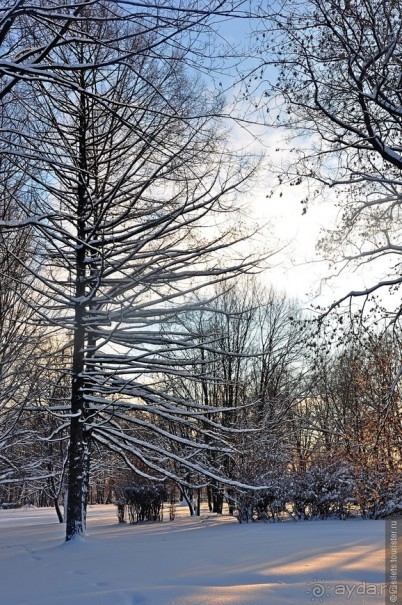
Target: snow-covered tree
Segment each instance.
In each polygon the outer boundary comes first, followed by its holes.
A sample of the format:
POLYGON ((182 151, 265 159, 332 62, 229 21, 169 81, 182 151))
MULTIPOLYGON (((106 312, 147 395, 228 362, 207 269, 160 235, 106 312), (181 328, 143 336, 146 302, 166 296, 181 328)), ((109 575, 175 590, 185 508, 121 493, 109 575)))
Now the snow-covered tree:
MULTIPOLYGON (((296 304, 271 290, 264 289, 254 278, 238 279, 236 285, 229 288, 218 287, 214 304, 207 310, 190 312, 181 317, 181 326, 192 339, 197 339, 198 348, 175 353, 193 367, 192 375, 173 376, 170 380, 174 391, 184 397, 195 398, 216 409, 222 408, 232 410, 221 418, 222 422, 236 451, 224 453, 217 451, 209 454, 213 465, 222 468, 224 475, 253 486, 270 484, 282 474, 291 460, 290 455, 294 446, 299 419, 298 411, 299 403, 306 395, 305 364, 303 358, 308 326, 301 320, 301 313, 296 304)), ((243 490, 244 496, 216 481, 210 481, 208 488, 209 506, 215 512, 221 512, 225 493, 232 511, 236 500, 246 499, 249 503, 258 501, 259 496, 243 490)))
POLYGON ((204 12, 199 2, 175 6, 163 2, 157 11, 144 6, 139 13, 132 12, 131 3, 93 2, 83 7, 58 45, 54 43, 47 57, 52 64, 51 77, 28 78, 17 84, 25 94, 19 100, 29 120, 7 153, 17 167, 23 149, 28 191, 35 192, 35 210, 20 202, 20 220, 1 222, 7 233, 33 231, 41 260, 36 270, 20 259, 21 266, 32 274, 45 302, 34 310, 43 323, 58 331, 63 357, 70 346, 71 405, 50 405, 47 410, 69 419, 67 541, 84 532, 91 445, 94 441, 118 454, 136 473, 161 480, 172 474, 168 462, 173 460, 191 471, 216 477, 220 474, 209 466, 204 452, 227 446, 212 415, 223 410, 211 410, 198 400, 181 398, 161 387, 160 375, 185 373, 189 369, 172 359, 167 352, 197 345, 178 331, 160 334, 160 324, 190 308, 204 306, 207 302, 193 301, 193 294, 204 287, 252 269, 260 262, 258 253, 244 261, 235 245, 248 236, 235 212, 235 202, 256 167, 227 149, 224 134, 214 116, 223 108, 185 67, 197 47, 196 38, 189 50, 191 29, 195 36, 215 6, 204 12), (188 439, 158 425, 159 418, 190 430, 188 439), (202 418, 208 441, 198 439, 193 420, 202 418), (177 456, 170 443, 186 444, 187 456, 177 456))
MULTIPOLYGON (((278 6, 277 15, 266 15, 258 45, 265 64, 268 87, 264 76, 258 80, 258 94, 262 93, 268 121, 285 126, 292 141, 289 145, 289 153, 283 163, 280 181, 304 187, 300 197, 305 202, 323 194, 329 186, 338 198, 340 223, 336 229, 329 226, 321 244, 329 260, 338 263, 338 267, 372 262, 382 278, 362 288, 358 287, 347 296, 366 296, 382 287, 397 286, 401 281, 398 269, 401 250, 400 212, 402 159, 400 137, 401 125, 401 80, 400 67, 402 47, 401 1, 373 0, 354 1, 311 0, 301 3, 286 0, 278 6)), ((399 318, 399 304, 394 314, 399 318)))
MULTIPOLYGON (((33 306, 39 302, 34 290, 34 279, 31 272, 37 267, 36 249, 32 231, 28 229, 20 233, 7 231, 0 233, 0 484, 7 485, 38 476, 36 461, 23 455, 31 439, 31 431, 24 421, 26 407, 36 400, 41 390, 41 382, 46 364, 46 359, 40 354, 45 338, 44 330, 35 323, 33 306), (37 364, 39 355, 41 363, 37 364)), ((5 155, 0 155, 0 215, 2 221, 18 221, 22 216, 18 203, 23 199, 28 206, 30 202, 26 196, 25 187, 27 179, 23 172, 14 167, 5 155)))

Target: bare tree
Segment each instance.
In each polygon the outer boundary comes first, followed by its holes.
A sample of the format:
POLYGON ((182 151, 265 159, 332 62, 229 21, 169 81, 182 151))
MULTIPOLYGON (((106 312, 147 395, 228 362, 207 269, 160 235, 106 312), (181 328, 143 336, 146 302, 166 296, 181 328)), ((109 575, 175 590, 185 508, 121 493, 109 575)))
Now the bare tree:
POLYGON ((65 73, 78 70, 84 72, 98 66, 110 66, 123 59, 128 59, 139 52, 157 55, 160 44, 166 44, 173 54, 181 48, 186 48, 192 63, 196 64, 207 57, 205 51, 208 46, 208 40, 199 34, 213 31, 214 21, 227 17, 246 17, 248 13, 246 0, 163 0, 153 3, 130 0, 112 0, 108 3, 100 0, 9 0, 4 0, 0 9, 0 45, 2 60, 0 67, 0 101, 7 102, 8 95, 23 82, 54 80, 63 85, 65 73), (77 41, 82 23, 88 19, 89 13, 95 7, 101 7, 103 13, 98 19, 105 22, 113 22, 116 27, 112 33, 101 40, 90 34, 89 39, 100 44, 109 50, 100 63, 76 64, 60 61, 60 50, 77 41), (121 45, 128 36, 141 41, 140 47, 133 47, 121 54, 121 45), (152 41, 142 37, 142 33, 151 31, 158 35, 152 41), (126 28, 127 22, 136 26, 128 34, 126 28), (184 47, 182 34, 186 37, 184 47))
POLYGON ((320 448, 326 452, 337 451, 354 464, 377 471, 382 469, 392 473, 400 463, 401 458, 400 441, 401 414, 399 387, 392 388, 399 365, 400 345, 388 332, 381 332, 372 328, 362 327, 358 333, 346 333, 342 350, 318 356, 312 392, 315 403, 314 416, 310 425, 318 431, 320 448))
MULTIPOLYGON (((264 288, 253 278, 242 278, 233 286, 217 287, 215 304, 208 310, 190 312, 180 318, 182 329, 199 343, 197 349, 179 351, 175 354, 192 369, 191 373, 171 377, 172 388, 181 396, 203 401, 205 406, 228 411, 222 414, 221 422, 227 430, 230 443, 234 446, 234 451, 215 451, 207 452, 212 464, 222 469, 222 474, 252 485, 263 484, 269 473, 280 473, 288 463, 299 426, 299 404, 307 395, 306 365, 303 358, 308 329, 295 302, 287 300, 284 296, 264 288)), ((210 480, 208 488, 209 507, 215 512, 221 513, 225 491, 228 497, 231 511, 236 498, 236 490, 218 481, 210 480)))
POLYGON ((52 78, 33 78, 20 102, 30 121, 8 154, 19 167, 19 145, 23 146, 30 192, 35 192, 35 212, 20 202, 21 220, 1 222, 7 231, 30 229, 34 231, 42 262, 36 271, 20 260, 23 267, 32 273, 46 303, 35 307, 36 316, 71 343, 71 406, 51 405, 46 410, 70 419, 70 438, 68 480, 67 541, 84 532, 90 461, 90 445, 93 440, 115 452, 138 474, 160 480, 172 474, 167 463, 172 460, 197 473, 219 477, 205 462, 203 451, 223 446, 218 423, 209 418, 202 402, 180 398, 160 387, 160 375, 183 371, 166 354, 171 349, 195 346, 179 333, 159 334, 158 326, 165 320, 202 303, 192 301, 193 293, 236 274, 255 269, 260 259, 258 253, 244 261, 238 251, 228 252, 231 245, 242 242, 247 234, 233 214, 235 199, 256 167, 225 149, 224 135, 214 117, 221 109, 196 80, 185 72, 189 26, 197 29, 210 13, 181 7, 172 12, 170 4, 155 14, 145 7, 143 13, 118 12, 114 2, 104 2, 87 9, 74 21, 73 34, 52 50, 52 78), (158 417, 189 428, 192 438, 184 439, 158 426, 158 417), (211 443, 198 442, 192 429, 195 418, 203 418, 211 443), (169 445, 172 440, 184 443, 193 451, 188 457, 177 456, 169 445))
POLYGON ((305 202, 323 194, 326 187, 333 188, 341 208, 339 229, 329 228, 320 245, 331 260, 335 259, 345 264, 374 262, 380 259, 390 260, 377 266, 383 277, 360 291, 356 288, 349 296, 365 296, 384 286, 397 286, 400 282, 399 271, 392 271, 399 263, 401 233, 400 226, 401 173, 402 163, 400 136, 401 126, 401 28, 400 15, 402 7, 400 1, 366 0, 360 2, 321 0, 310 0, 302 3, 283 1, 275 16, 267 15, 259 48, 264 55, 267 67, 275 65, 276 81, 273 77, 268 89, 263 83, 265 104, 273 123, 285 125, 295 136, 288 155, 294 158, 280 178, 281 182, 310 187, 305 202))
MULTIPOLYGON (((31 430, 22 422, 27 405, 37 398, 40 391, 40 383, 46 361, 41 358, 41 366, 37 362, 45 337, 45 331, 35 323, 32 304, 38 304, 38 298, 33 291, 34 279, 31 272, 37 265, 35 242, 30 229, 20 233, 6 232, 0 233, 0 482, 4 485, 25 481, 30 477, 39 476, 36 461, 29 459, 23 460, 23 452, 30 440, 31 430), (11 455, 17 451, 21 454, 19 456, 11 455)), ((28 206, 30 202, 25 195, 26 176, 9 162, 5 156, 0 156, 0 194, 1 198, 0 215, 3 221, 17 221, 23 216, 17 202, 25 197, 25 202, 28 206)))

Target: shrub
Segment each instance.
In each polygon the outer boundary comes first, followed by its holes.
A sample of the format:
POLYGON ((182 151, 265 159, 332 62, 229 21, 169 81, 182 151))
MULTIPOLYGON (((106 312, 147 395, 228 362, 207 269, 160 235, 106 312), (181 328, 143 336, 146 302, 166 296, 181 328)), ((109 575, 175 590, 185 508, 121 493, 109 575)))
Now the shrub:
POLYGON ((360 513, 363 518, 376 519, 384 518, 388 516, 402 511, 402 487, 400 477, 392 475, 388 472, 375 471, 371 470, 369 472, 365 470, 359 472, 356 477, 356 502, 360 513))
POLYGON ((133 524, 146 521, 152 521, 154 522, 163 520, 163 504, 167 497, 167 493, 164 486, 151 484, 141 484, 121 488, 121 497, 117 503, 117 514, 120 523, 124 523, 126 519, 126 512, 127 514, 129 523, 133 524))

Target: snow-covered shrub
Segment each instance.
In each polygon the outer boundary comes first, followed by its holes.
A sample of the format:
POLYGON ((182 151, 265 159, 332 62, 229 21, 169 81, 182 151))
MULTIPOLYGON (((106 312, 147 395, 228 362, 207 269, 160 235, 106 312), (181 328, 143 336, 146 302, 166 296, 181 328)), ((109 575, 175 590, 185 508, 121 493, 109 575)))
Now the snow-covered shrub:
POLYGON ((402 511, 402 486, 400 476, 394 475, 388 472, 384 472, 372 470, 362 470, 356 474, 355 487, 355 491, 356 503, 363 518, 379 519, 402 511))
POLYGON ((285 477, 266 477, 260 479, 259 483, 267 485, 267 488, 262 490, 246 490, 239 492, 236 497, 236 504, 235 515, 238 519, 240 523, 252 521, 276 521, 281 519, 282 515, 286 510, 286 500, 285 496, 286 490, 284 490, 285 477))
POLYGON ((317 460, 311 468, 303 472, 296 472, 291 475, 289 483, 288 498, 293 516, 303 519, 309 519, 318 518, 322 519, 333 518, 346 518, 350 514, 351 506, 354 501, 354 484, 352 472, 348 464, 340 460, 325 462, 317 460))
POLYGON ((271 477, 268 481, 268 489, 257 492, 257 498, 255 508, 257 516, 257 520, 262 520, 277 521, 281 520, 283 515, 286 511, 286 496, 287 478, 285 475, 281 477, 271 477))
POLYGON ((313 516, 321 519, 330 518, 346 518, 350 513, 350 506, 353 501, 353 476, 348 464, 344 461, 337 461, 327 464, 315 464, 310 471, 312 479, 312 483, 315 494, 315 500, 313 503, 313 516))
POLYGON ((256 494, 251 490, 243 490, 238 492, 236 496, 236 504, 234 512, 234 515, 240 523, 254 521, 255 519, 253 518, 255 502, 256 494))
POLYGON ((21 508, 22 507, 21 503, 6 503, 6 502, 1 504, 0 508, 4 509, 4 510, 21 508))
POLYGON ((167 493, 164 486, 151 484, 140 484, 121 488, 121 496, 118 502, 116 503, 119 522, 124 523, 126 518, 126 512, 130 524, 147 521, 152 521, 154 522, 163 520, 163 504, 167 497, 167 493))
POLYGON ((315 494, 312 486, 311 485, 311 479, 309 473, 298 471, 300 472, 295 471, 289 475, 288 481, 287 500, 290 506, 290 513, 293 518, 300 519, 312 519, 312 514, 313 506, 315 499, 315 494))

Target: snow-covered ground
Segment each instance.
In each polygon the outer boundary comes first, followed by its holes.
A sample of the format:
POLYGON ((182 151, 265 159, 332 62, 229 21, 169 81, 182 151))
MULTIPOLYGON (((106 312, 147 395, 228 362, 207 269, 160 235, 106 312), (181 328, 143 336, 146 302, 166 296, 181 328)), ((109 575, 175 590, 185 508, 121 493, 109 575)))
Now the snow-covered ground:
POLYGON ((118 525, 114 506, 94 506, 89 509, 88 537, 85 541, 63 544, 64 526, 58 524, 53 509, 0 510, 0 604, 5 605, 296 605, 312 602, 338 605, 357 604, 384 604, 384 522, 355 519, 343 521, 287 522, 276 524, 257 524, 239 525, 233 518, 205 515, 199 519, 188 517, 186 509, 180 508, 176 520, 156 524, 118 525))

